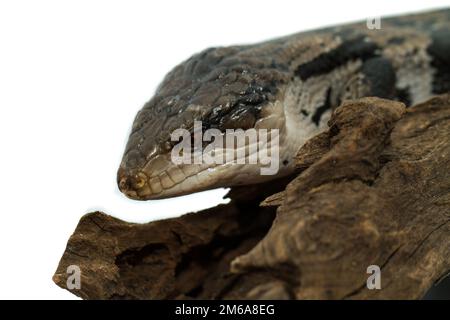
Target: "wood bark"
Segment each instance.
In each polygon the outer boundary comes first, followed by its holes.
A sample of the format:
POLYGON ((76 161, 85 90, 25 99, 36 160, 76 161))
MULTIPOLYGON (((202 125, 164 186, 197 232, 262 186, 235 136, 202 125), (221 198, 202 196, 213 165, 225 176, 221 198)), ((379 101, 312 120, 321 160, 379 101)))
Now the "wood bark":
POLYGON ((67 266, 76 265, 81 268, 81 289, 70 290, 84 299, 383 299, 421 299, 433 284, 446 276, 450 270, 450 95, 444 95, 407 109, 402 103, 374 98, 346 102, 333 113, 328 129, 306 143, 296 157, 298 170, 294 175, 265 184, 231 189, 230 203, 176 218, 142 224, 126 223, 98 211, 85 215, 70 238, 53 279, 57 285, 67 289, 67 266), (381 271, 381 290, 369 290, 366 285, 370 265, 379 266, 381 271))

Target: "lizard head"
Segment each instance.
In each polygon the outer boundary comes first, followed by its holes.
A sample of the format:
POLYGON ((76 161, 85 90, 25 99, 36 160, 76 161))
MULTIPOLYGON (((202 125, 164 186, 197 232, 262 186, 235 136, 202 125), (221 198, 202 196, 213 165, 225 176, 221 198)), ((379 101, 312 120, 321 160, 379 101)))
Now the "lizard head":
MULTIPOLYGON (((236 132, 230 133, 230 130, 243 130, 246 134, 251 129, 279 129, 278 144, 283 145, 284 112, 282 103, 287 81, 287 73, 269 57, 257 57, 246 53, 246 47, 233 47, 208 49, 194 56, 177 66, 168 73, 152 98, 138 113, 134 121, 117 177, 119 189, 130 198, 139 200, 156 199, 177 196, 212 188, 255 183, 265 181, 283 173, 283 170, 274 174, 261 174, 261 166, 269 166, 260 162, 240 164, 226 160, 222 163, 208 163, 194 160, 181 163, 174 160, 174 150, 182 141, 189 144, 178 155, 191 151, 195 154, 194 144, 203 148, 213 141, 224 143, 223 148, 217 144, 214 154, 218 155, 231 147, 226 143, 231 133, 236 138, 236 132), (201 134, 208 131, 214 135, 210 142, 205 142, 201 134), (173 134, 177 129, 182 131, 174 141, 173 134), (194 140, 200 136, 200 145, 194 140)), ((248 160, 255 153, 254 142, 247 135, 244 158, 248 160)), ((266 147, 275 146, 275 131, 266 134, 266 147)), ((281 150, 278 157, 284 157, 285 151, 281 150)))

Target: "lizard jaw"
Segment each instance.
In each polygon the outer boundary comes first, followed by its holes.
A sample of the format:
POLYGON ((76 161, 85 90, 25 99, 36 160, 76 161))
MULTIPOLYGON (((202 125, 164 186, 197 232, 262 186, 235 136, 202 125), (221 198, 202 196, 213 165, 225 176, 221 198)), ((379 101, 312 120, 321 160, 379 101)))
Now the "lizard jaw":
MULTIPOLYGON (((127 197, 137 200, 145 200, 169 198, 220 187, 228 187, 260 183, 289 174, 294 170, 292 158, 293 158, 297 149, 295 145, 294 148, 287 148, 282 145, 276 155, 276 157, 270 158, 270 164, 260 162, 252 163, 248 160, 252 154, 247 154, 244 163, 228 162, 221 164, 210 164, 206 163, 196 164, 174 164, 167 153, 163 158, 160 154, 157 159, 149 162, 141 169, 128 169, 123 165, 119 168, 117 181, 119 188, 127 197), (273 174, 262 174, 263 169, 274 168, 273 174), (281 164, 279 159, 283 159, 281 164)), ((287 143, 286 146, 292 146, 292 144, 287 143)))
MULTIPOLYGON (((123 162, 118 173, 118 181, 119 189, 129 198, 139 200, 161 199, 179 196, 214 188, 254 184, 271 180, 292 173, 295 168, 293 159, 299 149, 304 142, 299 136, 303 138, 306 133, 308 137, 313 134, 317 128, 312 128, 310 132, 304 132, 310 122, 305 119, 297 119, 295 113, 297 92, 288 91, 283 100, 270 105, 264 110, 263 116, 255 125, 255 129, 278 129, 278 151, 276 159, 270 159, 277 162, 277 169, 273 174, 263 175, 261 169, 267 166, 260 162, 254 163, 247 161, 251 153, 246 153, 244 164, 231 163, 213 164, 202 163, 198 164, 176 164, 172 161, 170 153, 160 154, 153 157, 141 167, 127 168, 127 162, 123 162), (286 121, 286 114, 290 120, 286 121)), ((270 138, 267 149, 273 144, 270 138)), ((246 148, 250 145, 246 144, 246 148)))

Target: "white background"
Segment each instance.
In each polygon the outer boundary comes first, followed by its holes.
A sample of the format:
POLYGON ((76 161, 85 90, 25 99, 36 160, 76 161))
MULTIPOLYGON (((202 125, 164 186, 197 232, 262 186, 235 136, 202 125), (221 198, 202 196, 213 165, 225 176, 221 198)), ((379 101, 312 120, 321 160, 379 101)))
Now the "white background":
POLYGON ((70 236, 82 215, 98 209, 128 221, 144 222, 209 207, 219 203, 226 190, 219 190, 168 200, 137 202, 125 198, 116 188, 116 172, 134 115, 151 96, 155 88, 168 70, 192 54, 210 46, 255 42, 308 29, 382 15, 402 13, 450 5, 450 1, 374 1, 265 1, 231 0, 213 1, 83 1, 28 1, 13 0, 0 3, 0 212, 0 298, 75 299, 73 295, 55 285, 51 279, 70 236))

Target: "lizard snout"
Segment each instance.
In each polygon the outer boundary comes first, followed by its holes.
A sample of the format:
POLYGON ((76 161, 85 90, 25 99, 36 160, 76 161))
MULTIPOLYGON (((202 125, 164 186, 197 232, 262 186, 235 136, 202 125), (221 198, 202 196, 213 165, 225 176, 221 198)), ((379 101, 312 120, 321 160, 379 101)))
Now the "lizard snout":
POLYGON ((145 176, 141 173, 136 173, 128 172, 121 167, 118 172, 117 179, 119 190, 123 193, 128 197, 132 199, 140 199, 139 192, 146 186, 147 180, 145 176))

